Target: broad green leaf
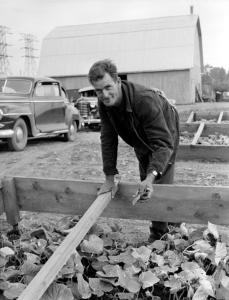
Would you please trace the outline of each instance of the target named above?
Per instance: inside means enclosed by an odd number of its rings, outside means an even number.
[[[225,243],[218,242],[216,243],[215,256],[215,261],[216,265],[218,265],[220,261],[226,257],[227,253],[227,248]]]
[[[187,227],[186,224],[187,223],[181,223],[180,228],[180,232],[182,237],[185,237],[183,236],[188,237],[189,236],[189,232]]]
[[[160,281],[160,280],[154,273],[150,271],[145,271],[147,272],[142,272],[139,277],[139,281],[143,284],[143,289],[147,289],[146,288],[154,286],[154,285]]]
[[[142,246],[138,248],[133,248],[132,252],[132,256],[136,259],[140,259],[145,263],[147,263],[148,262],[152,251],[148,247],[144,246]]]
[[[67,287],[63,284],[54,283],[49,286],[49,287],[40,299],[41,300],[74,300],[74,298],[70,288]]]
[[[27,261],[21,266],[21,270],[22,274],[27,275],[31,275],[35,276],[39,271],[41,268],[41,266],[35,264],[28,261]]]
[[[116,293],[115,296],[116,297],[121,300],[130,300],[134,299],[134,296],[136,296],[132,293],[123,293],[119,292],[121,293]]]
[[[221,284],[226,290],[228,290],[229,293],[229,277],[225,275],[223,277],[222,275]]]
[[[109,261],[113,264],[117,264],[121,263],[128,264],[133,264],[136,260],[137,259],[133,257],[131,253],[131,251],[129,248],[128,250],[124,252],[119,254],[120,255],[115,255],[109,256]]]
[[[5,290],[4,291],[4,296],[8,299],[14,299],[18,297],[19,297],[22,292],[26,287],[27,286],[21,283],[10,283],[9,288]]]
[[[140,291],[141,286],[140,282],[139,282],[137,277],[131,276],[126,272],[120,269],[119,272],[119,276],[118,281],[116,285],[119,285],[127,290],[132,293],[136,293]]]
[[[200,285],[197,289],[193,296],[192,300],[207,300],[208,298],[208,296],[214,296],[214,291],[213,291],[211,283],[207,280],[205,279],[200,281]]]
[[[40,263],[40,257],[38,255],[28,252],[24,252],[24,254],[26,257],[27,262],[34,263],[38,263],[36,264]]]
[[[84,240],[81,244],[81,251],[83,252],[95,254],[101,254],[103,251],[103,240],[97,236],[92,234],[92,235],[89,236],[89,240]]]
[[[174,251],[168,250],[163,254],[163,255],[165,262],[166,262],[170,265],[169,266],[173,267],[180,266],[180,265],[182,262],[184,258],[179,254]]]
[[[0,255],[1,257],[5,257],[14,255],[15,252],[13,251],[14,250],[8,247],[2,247],[4,248],[0,248]]]
[[[217,241],[219,238],[219,233],[216,225],[212,224],[213,223],[208,222],[208,227],[209,233],[211,233],[214,237]]]
[[[84,280],[83,275],[79,273],[77,275],[78,286],[78,290],[83,300],[84,299],[89,299],[91,296],[91,292],[88,282]]]
[[[196,262],[186,262],[181,264],[181,268],[185,271],[184,272],[180,272],[179,275],[185,281],[191,281],[194,279],[203,279],[207,276],[206,275],[205,271],[201,268],[200,267]]]
[[[163,266],[165,263],[164,257],[161,255],[157,255],[156,253],[152,253],[151,257],[151,261],[155,263],[159,266]]]
[[[105,265],[103,268],[103,272],[98,271],[97,273],[96,273],[98,277],[111,278],[119,277],[119,273],[120,269],[121,269],[119,265]]]
[[[177,271],[178,269],[178,267],[177,266],[173,267],[167,266],[169,265],[165,265],[160,267],[156,267],[155,266],[154,271],[157,276],[161,276],[168,275],[168,273],[173,273]]]
[[[156,250],[156,252],[160,253],[161,252],[164,250],[167,244],[167,242],[160,240],[155,240],[154,242],[149,245],[148,244],[148,248]]]
[[[177,278],[173,277],[175,276],[170,276],[169,280],[166,280],[164,283],[165,286],[170,288],[170,293],[172,294],[176,293],[182,288],[181,281]]]
[[[207,241],[203,240],[197,240],[199,241],[195,241],[193,247],[194,249],[199,251],[200,252],[204,252],[209,254],[213,252],[214,250],[213,248]]]
[[[0,256],[0,268],[4,267],[7,262],[7,257],[4,257]]]
[[[125,266],[124,268],[127,273],[132,276],[140,273],[141,272],[141,268],[137,267],[134,265],[125,265]]]
[[[105,293],[111,292],[113,290],[113,286],[109,283],[105,282],[98,278],[89,278],[89,285],[92,291],[92,293],[99,297],[100,297]]]
[[[67,268],[72,269],[75,271],[73,272],[79,273],[83,273],[84,271],[84,267],[81,261],[81,257],[77,251],[74,251],[71,255],[64,267]]]
[[[99,271],[103,271],[103,267],[109,263],[95,260],[93,261],[92,261],[91,265],[94,270]]]
[[[183,239],[174,239],[173,244],[174,242],[175,248],[176,249],[179,251],[182,251],[187,248],[187,247],[189,244],[189,242]]]

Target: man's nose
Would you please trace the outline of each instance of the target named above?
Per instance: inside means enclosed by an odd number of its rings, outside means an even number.
[[[109,92],[107,90],[103,90],[103,97],[106,98],[109,96]]]

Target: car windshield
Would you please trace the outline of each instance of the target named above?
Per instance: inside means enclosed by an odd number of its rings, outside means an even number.
[[[27,79],[12,79],[6,78],[8,79],[0,79],[0,91],[1,93],[10,94],[29,94],[31,90],[32,85],[32,81]]]

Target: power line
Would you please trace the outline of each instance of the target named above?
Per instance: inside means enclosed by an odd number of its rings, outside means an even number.
[[[10,65],[9,61],[8,48],[9,44],[7,42],[7,35],[11,33],[9,28],[5,26],[0,25],[0,74],[1,76],[5,76],[10,75],[11,71],[10,70]]]
[[[37,69],[37,65],[36,60],[38,57],[34,55],[34,54],[37,49],[34,48],[34,45],[37,40],[35,36],[31,34],[25,33],[21,33],[24,43],[24,48],[23,46],[24,52],[24,71],[24,75],[29,76],[34,76],[36,73]]]

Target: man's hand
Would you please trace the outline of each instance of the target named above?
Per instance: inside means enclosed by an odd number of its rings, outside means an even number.
[[[104,183],[103,183],[98,192],[97,195],[99,195],[109,192],[114,192],[115,190],[115,185],[114,176],[112,175],[108,175],[108,177],[107,175]]]
[[[139,188],[136,195],[135,195],[133,200],[132,203],[134,206],[138,201],[142,202],[146,201],[150,199],[153,193],[153,184],[155,180],[155,176],[151,173],[147,175],[146,179],[141,182],[139,186]]]
[[[140,183],[139,188],[139,201],[145,201],[150,199],[153,193],[153,187],[152,178],[150,177],[148,177]]]

